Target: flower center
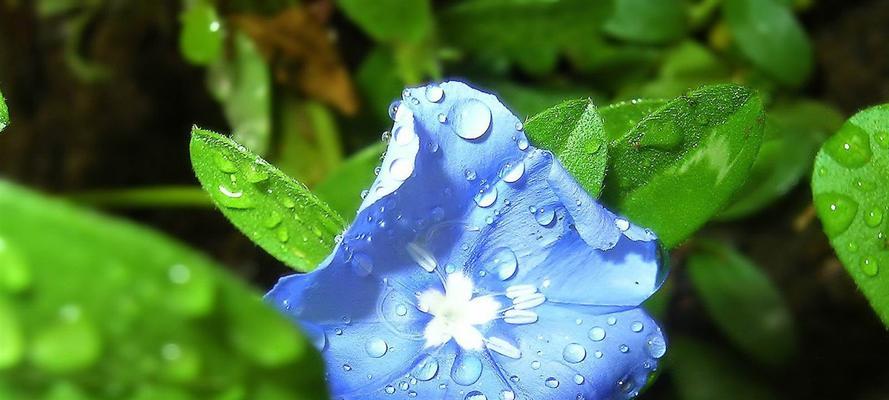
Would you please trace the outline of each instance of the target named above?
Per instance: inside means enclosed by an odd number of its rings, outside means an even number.
[[[497,318],[501,305],[491,296],[481,296],[473,298],[474,285],[470,279],[461,273],[453,273],[447,276],[445,287],[445,293],[435,289],[430,289],[418,295],[420,310],[433,315],[433,319],[428,323],[424,331],[424,337],[426,341],[426,347],[433,347],[445,344],[453,338],[463,349],[479,350],[483,349],[485,341],[477,326],[486,324]]]

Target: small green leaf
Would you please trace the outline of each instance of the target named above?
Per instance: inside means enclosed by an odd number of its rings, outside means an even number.
[[[9,125],[10,121],[8,109],[4,98],[2,92],[0,92],[0,133]]]
[[[219,59],[222,51],[224,36],[220,19],[214,6],[205,1],[201,0],[195,2],[182,12],[180,18],[182,26],[179,39],[180,50],[187,61],[196,65],[207,65]]]
[[[530,118],[524,126],[529,138],[536,146],[552,151],[566,169],[590,196],[597,197],[601,193],[607,162],[607,144],[602,119],[591,100],[587,99],[568,100]]]
[[[747,216],[759,210],[785,194],[798,184],[803,175],[808,171],[820,144],[829,133],[835,131],[843,122],[842,116],[834,109],[823,104],[812,101],[799,101],[793,103],[776,106],[768,113],[764,133],[763,143],[746,184],[737,192],[732,204],[721,213],[718,218],[724,220]]]
[[[381,143],[363,149],[349,158],[321,182],[313,188],[313,192],[322,200],[327,202],[329,206],[340,214],[349,218],[355,215],[361,202],[361,192],[370,187],[375,178],[374,169],[380,165],[380,159],[385,149],[385,144]]]
[[[750,89],[732,85],[715,85],[701,88],[674,99],[644,118],[622,137],[611,140],[609,151],[609,172],[606,177],[603,197],[607,203],[635,222],[655,230],[667,248],[677,245],[723,208],[746,179],[760,145],[764,119],[760,97]],[[610,132],[620,130],[605,128]]]
[[[310,186],[316,184],[342,161],[340,138],[333,113],[328,107],[318,101],[306,100],[291,94],[281,94],[276,100],[277,132],[280,137],[276,146],[276,164],[279,169],[306,185]]]
[[[688,260],[688,273],[692,283],[708,313],[727,337],[741,349],[759,361],[771,365],[777,365],[787,360],[794,353],[796,344],[792,316],[780,293],[768,277],[749,260],[722,243],[708,241],[695,242],[694,249]]]
[[[207,85],[217,100],[222,103],[225,115],[232,127],[232,135],[237,141],[258,154],[263,155],[267,152],[271,137],[272,99],[271,89],[272,83],[269,68],[251,39],[240,31],[234,35],[234,50],[231,59],[222,58],[208,67]]]
[[[614,12],[603,26],[604,31],[619,39],[633,42],[650,44],[667,42],[682,37],[686,32],[687,24],[684,0],[616,0]]]
[[[763,379],[750,368],[735,360],[728,354],[714,346],[687,337],[676,337],[670,342],[669,363],[668,368],[680,400],[746,400],[753,399],[769,400],[777,398],[771,389],[763,383]]]
[[[812,181],[815,207],[833,247],[846,269],[887,327],[889,327],[889,174],[889,103],[867,109],[854,115],[824,144],[816,157]]]
[[[340,217],[306,188],[232,140],[215,133],[195,128],[192,132],[191,153],[192,164],[196,174],[202,185],[227,218],[253,241],[282,262],[299,271],[312,270],[326,257],[334,246],[334,237],[344,230],[344,223]]]
[[[813,67],[813,53],[812,46],[804,30],[788,6],[776,0],[725,0],[723,10],[727,24],[740,50],[753,64],[784,84],[798,86],[807,80]]]
[[[641,99],[617,103],[598,109],[603,121],[607,140],[610,142],[619,140],[627,135],[642,119],[665,105],[669,101],[658,99]]]
[[[223,272],[223,268],[204,256],[152,230],[50,199],[0,180],[0,275],[13,259],[18,279],[0,278],[0,397],[7,399],[89,399],[112,398],[176,399],[231,398],[224,395],[237,391],[241,398],[257,398],[264,385],[275,384],[284,395],[279,398],[324,399],[323,366],[319,355],[291,321],[262,301],[259,295]],[[22,270],[29,278],[21,279]]]
[[[337,4],[346,16],[361,28],[376,41],[385,42],[418,42],[427,37],[431,32],[433,21],[430,0],[378,0],[374,1],[358,0],[337,0]]]

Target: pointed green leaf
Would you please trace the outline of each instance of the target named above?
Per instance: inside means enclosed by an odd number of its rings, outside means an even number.
[[[43,398],[88,399],[127,397],[151,389],[158,397],[136,395],[131,398],[223,398],[226,393],[240,392],[243,398],[255,398],[270,383],[280,388],[285,398],[325,399],[322,359],[291,321],[263,302],[258,294],[232,278],[208,258],[152,230],[50,199],[0,180],[0,340],[0,398],[21,399]],[[43,397],[47,392],[60,397]]]
[[[709,315],[728,338],[741,349],[754,358],[769,365],[777,365],[787,360],[796,349],[792,316],[780,293],[768,277],[749,260],[720,242],[701,241],[695,243],[694,251],[689,257],[687,266],[690,279]]]
[[[668,366],[679,400],[747,400],[751,399],[768,400],[777,398],[761,377],[754,370],[732,358],[730,354],[714,346],[687,337],[675,337],[670,344]]]
[[[385,150],[385,144],[381,143],[367,147],[349,158],[320,183],[313,188],[313,192],[321,199],[327,202],[329,206],[340,214],[350,219],[355,215],[362,200],[361,193],[370,187],[376,176],[373,171],[381,164],[381,156]]]
[[[567,101],[544,111],[530,118],[524,126],[530,140],[535,146],[552,151],[566,169],[591,196],[597,197],[601,191],[607,162],[607,148],[602,119],[590,99],[578,99]]]
[[[4,98],[2,92],[0,92],[0,133],[9,125],[10,121],[8,109]]]
[[[817,212],[834,249],[847,270],[886,326],[889,327],[889,173],[889,103],[861,111],[852,117],[824,144],[816,157],[812,181],[812,188]]]
[[[764,117],[759,96],[750,89],[732,85],[714,85],[701,88],[674,99],[644,118],[624,136],[611,141],[609,149],[609,171],[606,177],[603,195],[605,202],[638,224],[653,229],[667,247],[673,247],[689,236],[725,206],[735,192],[745,181],[760,146]]]
[[[299,271],[313,270],[329,253],[334,246],[334,238],[343,231],[345,225],[340,216],[314,195],[303,185],[284,174],[268,163],[227,137],[208,131],[194,128],[190,147],[192,164],[199,181],[225,216],[249,238],[282,262]]]
[[[204,0],[197,0],[190,5],[181,13],[180,20],[182,25],[179,38],[180,51],[188,62],[197,65],[206,65],[217,60],[221,56],[224,38],[221,21],[215,7]]]
[[[606,137],[609,142],[619,140],[628,134],[642,119],[663,106],[669,101],[658,99],[639,99],[612,104],[599,109],[599,113],[603,120]]]

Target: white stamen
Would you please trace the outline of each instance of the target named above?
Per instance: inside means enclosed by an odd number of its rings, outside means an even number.
[[[491,337],[486,340],[486,347],[491,350],[510,358],[517,359],[521,358],[522,354],[520,350],[512,344],[501,338],[495,337]]]
[[[506,296],[511,299],[514,299],[521,296],[526,295],[532,294],[537,292],[537,288],[532,285],[522,284],[524,285],[516,285],[510,286],[506,288]]]
[[[409,243],[406,247],[408,253],[415,262],[422,268],[428,272],[433,272],[437,266],[437,262],[432,254],[422,247],[414,243]]]
[[[523,295],[513,299],[513,308],[517,310],[524,310],[536,307],[544,303],[546,300],[545,296],[541,293],[534,293],[532,294]]]
[[[504,321],[511,324],[528,324],[536,322],[538,320],[538,316],[536,312],[525,310],[509,310],[504,313]]]

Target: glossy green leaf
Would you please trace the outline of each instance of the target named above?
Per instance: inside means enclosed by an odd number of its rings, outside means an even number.
[[[599,109],[599,113],[603,120],[607,140],[610,142],[619,140],[624,137],[645,117],[667,104],[668,100],[654,99],[639,99],[623,102],[615,103]]]
[[[223,46],[224,36],[220,18],[214,6],[205,1],[201,0],[195,2],[182,12],[180,19],[182,25],[179,38],[180,50],[186,60],[195,65],[207,65],[219,59]]]
[[[847,270],[886,326],[889,326],[889,173],[889,103],[867,109],[854,115],[824,144],[816,157],[812,181],[812,188],[817,212],[837,254]]]
[[[385,143],[380,143],[363,149],[349,158],[320,183],[313,188],[313,192],[322,200],[326,202],[335,211],[349,219],[355,215],[361,202],[361,193],[370,187],[376,176],[373,171],[381,164],[381,156],[385,150]]]
[[[769,365],[777,365],[787,360],[797,348],[792,316],[777,288],[765,274],[749,260],[720,242],[702,241],[695,243],[695,247],[687,262],[688,274],[699,297],[712,320],[735,345],[754,358]]]
[[[232,127],[232,135],[237,141],[258,154],[263,155],[267,152],[271,136],[272,102],[271,88],[272,82],[269,68],[251,39],[243,33],[238,32],[234,36],[234,47],[231,59],[220,59],[209,67],[207,84],[216,99],[222,103],[225,115]]]
[[[731,355],[715,346],[686,337],[678,337],[671,339],[668,368],[679,400],[748,400],[752,399],[763,400],[777,399],[774,393],[750,367],[733,359]]]
[[[433,21],[430,0],[377,0],[373,1],[359,0],[337,0],[337,4],[346,16],[361,28],[376,41],[391,42],[403,41],[408,42],[417,42],[427,37],[431,32]]]
[[[763,111],[759,96],[750,89],[732,85],[715,85],[701,88],[674,99],[644,118],[622,137],[611,140],[609,151],[609,169],[603,193],[604,201],[638,224],[653,229],[668,248],[679,244],[725,206],[740,186],[744,184],[761,142],[763,123]]]
[[[345,225],[341,217],[300,183],[287,176],[268,163],[227,137],[197,128],[193,130],[190,144],[192,165],[201,184],[228,219],[254,242],[285,264],[299,271],[312,270],[326,257],[334,246],[334,238],[343,231]]]
[[[274,384],[287,395],[281,398],[326,399],[321,357],[299,333],[294,323],[260,300],[259,295],[222,272],[222,268],[204,256],[152,230],[49,199],[0,180],[0,269],[7,277],[0,285],[0,398],[19,399],[183,398],[188,399],[219,398],[236,390],[243,393],[242,398],[257,398],[265,385]],[[9,286],[8,266],[18,269],[15,287]]]
[[[763,141],[759,154],[751,170],[750,177],[747,182],[737,193],[731,205],[719,215],[719,219],[731,219],[745,216],[754,213],[785,194],[798,184],[803,175],[808,172],[820,144],[830,132],[835,131],[843,122],[842,115],[832,108],[821,103],[810,101],[800,101],[792,103],[779,105],[770,110],[766,122]]]
[[[4,98],[2,92],[0,92],[0,133],[9,125],[10,121],[8,109]]]
[[[667,42],[682,37],[687,29],[687,20],[684,0],[615,0],[614,12],[603,25],[604,31],[616,38],[628,41],[649,44]]]
[[[588,99],[567,100],[530,118],[525,125],[525,131],[532,143],[536,146],[553,152],[564,167],[587,192],[590,196],[597,197],[601,191],[606,169],[608,148],[602,120],[594,104]]]
[[[775,0],[725,0],[723,10],[725,18],[731,33],[740,50],[753,64],[784,84],[798,86],[807,80],[812,70],[814,61],[812,46],[803,28],[787,5]]]

